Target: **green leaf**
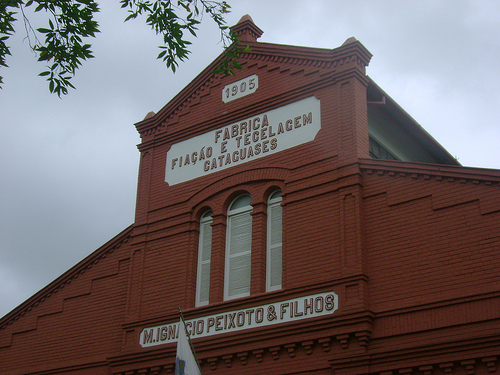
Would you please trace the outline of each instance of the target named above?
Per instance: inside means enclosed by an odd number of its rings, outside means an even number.
[[[30,47],[39,54],[38,60],[48,63],[46,70],[42,71],[39,76],[46,77],[49,84],[49,91],[59,96],[67,94],[69,88],[75,88],[70,81],[74,76],[77,69],[87,60],[94,57],[86,38],[95,37],[99,30],[95,15],[99,10],[96,0],[25,0],[25,7],[36,4],[35,13],[44,10],[48,12],[47,23],[48,27],[43,27],[33,30],[28,21],[24,23],[28,31],[28,38],[35,38],[35,47],[30,42]],[[240,68],[238,61],[240,53],[249,51],[227,47],[238,43],[236,37],[226,25],[224,17],[231,7],[224,1],[208,0],[119,0],[121,8],[126,8],[127,13],[126,22],[143,15],[147,24],[164,40],[157,58],[162,59],[168,68],[175,72],[179,66],[179,62],[187,60],[190,53],[191,40],[184,39],[187,30],[192,37],[197,37],[198,27],[205,13],[217,24],[221,33],[221,40],[226,49],[224,59],[218,69],[224,74],[231,74],[231,70]],[[11,53],[5,43],[10,35],[14,33],[15,12],[4,12],[0,24],[0,66],[6,66],[5,57]],[[18,7],[23,4],[22,0],[7,0],[9,6]],[[44,42],[36,40],[36,32],[44,35]]]
[[[166,55],[167,51],[165,50],[162,51],[158,54],[157,59],[161,59],[162,58]]]
[[[137,18],[138,14],[134,13],[132,14],[131,14],[125,18],[124,22],[126,22],[130,20],[130,19],[134,19]]]

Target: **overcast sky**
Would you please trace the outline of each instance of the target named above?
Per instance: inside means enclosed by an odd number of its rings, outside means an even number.
[[[22,24],[17,24],[18,35],[10,39],[13,55],[8,60],[9,68],[0,70],[5,83],[0,93],[0,318],[133,223],[139,155],[136,146],[140,141],[134,125],[150,111],[158,111],[222,51],[216,26],[207,17],[200,29],[200,38],[194,41],[192,57],[173,75],[157,59],[159,39],[139,20],[123,23],[127,13],[119,8],[119,0],[101,1],[100,26],[102,33],[92,42],[96,58],[85,64],[73,81],[77,89],[62,99],[49,94],[45,79],[36,75],[45,68],[29,51]],[[367,73],[464,166],[500,169],[500,2],[493,0],[406,1],[370,0],[363,1],[303,0],[299,1],[259,0],[229,0],[233,10],[227,17],[228,25],[235,25],[244,14],[249,14],[264,33],[259,41],[335,49],[353,35],[373,54]]]

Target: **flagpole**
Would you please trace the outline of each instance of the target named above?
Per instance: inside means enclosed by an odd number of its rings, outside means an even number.
[[[192,352],[195,358],[200,374],[202,374],[202,372],[200,364],[195,350],[193,345],[188,331],[187,330],[186,324],[184,319],[182,311],[180,306],[178,306],[179,311],[181,320],[183,326]]]

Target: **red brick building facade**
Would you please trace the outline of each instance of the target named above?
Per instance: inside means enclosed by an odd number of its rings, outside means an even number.
[[[473,375],[500,374],[500,171],[462,167],[364,73],[372,55],[353,37],[334,50],[257,43],[261,30],[246,16],[233,28],[252,49],[241,57],[242,69],[233,77],[212,74],[218,58],[158,113],[152,113],[136,125],[141,137],[136,219],[129,227],[0,320],[0,374],[174,374],[178,306],[183,309],[204,374],[274,374]]]

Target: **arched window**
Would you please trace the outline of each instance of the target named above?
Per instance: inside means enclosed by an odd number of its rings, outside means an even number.
[[[272,291],[282,289],[282,209],[281,204],[282,200],[281,195],[281,191],[276,191],[268,198],[267,221],[267,247],[266,270],[266,291]]]
[[[196,306],[203,306],[209,304],[210,276],[211,251],[212,249],[212,229],[211,224],[213,220],[211,216],[213,211],[207,211],[201,216],[200,223],[200,227],[198,251],[198,267],[197,276],[196,299]]]
[[[225,267],[224,299],[227,300],[250,295],[251,263],[252,227],[251,205],[252,197],[249,195],[242,195],[233,201],[228,210]]]

